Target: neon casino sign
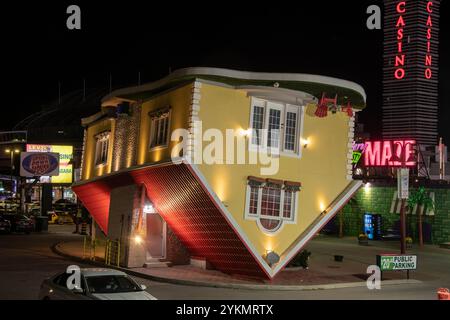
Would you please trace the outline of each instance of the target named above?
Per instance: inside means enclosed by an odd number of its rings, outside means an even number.
[[[398,80],[402,80],[405,76],[405,66],[406,56],[403,49],[403,40],[405,36],[404,30],[406,25],[404,17],[407,13],[406,1],[401,1],[396,4],[396,12],[398,16],[395,25],[397,29],[396,36],[397,43],[397,47],[394,66],[395,66],[394,77]],[[425,67],[424,76],[427,80],[432,78],[432,72],[431,68],[432,64],[431,45],[433,26],[433,20],[431,15],[433,12],[433,1],[427,1],[425,7],[426,12],[427,16],[426,25],[426,52],[424,62]]]
[[[431,71],[432,61],[431,50],[432,28],[433,26],[432,19],[431,15],[433,11],[432,7],[433,5],[433,1],[428,1],[426,7],[426,9],[428,16],[426,24],[427,30],[427,52],[425,56],[425,78],[427,79],[431,79],[432,75],[432,69]]]
[[[395,78],[399,80],[404,78],[405,74],[405,68],[404,70],[405,62],[405,55],[403,52],[403,44],[405,21],[403,16],[406,12],[406,1],[402,1],[397,4],[396,9],[397,15],[398,13],[398,18],[396,23],[397,33],[397,53],[395,57],[395,69],[394,74]]]

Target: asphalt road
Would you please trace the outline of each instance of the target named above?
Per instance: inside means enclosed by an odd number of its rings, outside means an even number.
[[[444,274],[421,284],[414,284],[383,286],[381,290],[369,290],[365,287],[353,288],[309,291],[268,291],[212,288],[176,285],[157,282],[136,278],[138,282],[147,285],[147,291],[159,299],[198,299],[202,300],[217,299],[225,300],[240,299],[274,300],[279,299],[298,299],[302,300],[321,299],[436,299],[436,289],[449,282],[450,274],[450,259],[433,253],[430,260],[425,262],[432,267],[436,265],[436,271]],[[40,284],[44,278],[64,270],[69,265],[75,263],[54,254],[50,249],[51,245],[58,242],[72,239],[80,236],[71,234],[73,226],[52,226],[50,232],[46,234],[39,234],[23,235],[19,234],[5,235],[0,235],[0,299],[36,299]],[[313,245],[327,248],[327,243],[322,244],[318,243]],[[336,247],[331,242],[329,246]]]

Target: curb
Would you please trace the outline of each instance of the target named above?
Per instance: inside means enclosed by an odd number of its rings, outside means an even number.
[[[232,289],[261,290],[284,291],[302,291],[323,290],[349,288],[363,287],[367,286],[366,281],[327,284],[313,285],[269,285],[265,284],[259,285],[248,284],[226,283],[219,282],[215,283],[189,280],[166,278],[151,275],[135,271],[125,268],[113,266],[106,266],[109,268],[119,270],[125,272],[130,275],[141,278],[154,281],[179,285],[219,288]],[[105,267],[104,263],[80,258],[80,257],[70,255],[58,248],[58,247],[65,242],[60,242],[52,245],[50,248],[54,253],[65,258],[85,264],[88,264],[99,267]],[[402,279],[400,280],[386,280],[382,281],[381,285],[421,284],[423,281],[412,279]]]

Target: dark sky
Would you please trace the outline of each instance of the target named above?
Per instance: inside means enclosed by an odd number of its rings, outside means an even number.
[[[382,31],[366,29],[366,7],[371,4],[382,4],[379,0],[359,1],[293,1],[249,2],[211,1],[200,4],[196,2],[165,2],[163,7],[156,1],[121,1],[111,2],[91,1],[56,1],[20,3],[3,10],[2,15],[3,109],[9,114],[0,118],[0,129],[7,130],[24,117],[40,109],[42,105],[58,98],[58,80],[63,93],[81,89],[84,77],[88,87],[109,87],[109,74],[112,74],[114,87],[137,84],[137,71],[141,71],[142,82],[152,81],[168,74],[168,70],[192,66],[211,66],[256,71],[313,73],[344,78],[362,84],[368,95],[368,105],[361,118],[370,132],[377,136],[381,126]],[[443,0],[441,8],[440,93],[440,132],[450,144],[449,124],[450,116],[450,29],[450,0]],[[66,7],[71,4],[79,4],[82,11],[82,31],[69,31],[66,27]]]

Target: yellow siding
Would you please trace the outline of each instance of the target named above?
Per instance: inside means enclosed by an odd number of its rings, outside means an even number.
[[[140,134],[138,149],[138,155],[137,159],[138,165],[146,163],[150,163],[163,161],[171,159],[171,149],[177,142],[170,142],[169,147],[150,151],[149,144],[150,146],[150,129],[151,121],[148,113],[166,107],[171,106],[170,133],[179,128],[188,128],[189,109],[192,99],[192,84],[189,84],[172,91],[162,94],[142,104]]]
[[[83,167],[83,173],[82,180],[87,180],[99,176],[110,173],[111,172],[112,152],[113,141],[114,137],[115,121],[110,119],[106,119],[89,126],[87,129],[86,143],[84,152]],[[111,131],[109,143],[108,160],[106,165],[98,166],[95,165],[96,141],[95,136],[105,131]]]
[[[198,166],[214,191],[231,213],[262,256],[268,250],[273,250],[279,254],[283,253],[293,242],[326,207],[341,193],[348,183],[346,176],[348,132],[349,117],[344,113],[330,114],[325,118],[311,117],[312,109],[305,111],[303,137],[310,139],[310,144],[304,151],[301,159],[281,156],[279,173],[269,178],[301,182],[303,186],[298,195],[298,203],[297,224],[285,224],[280,232],[275,235],[266,235],[260,230],[255,221],[245,220],[246,185],[248,176],[261,176],[258,165],[209,165],[203,164]],[[250,99],[245,92],[207,84],[202,84],[199,117],[203,122],[203,130],[210,128],[217,128],[224,132],[228,129],[245,129],[249,128],[250,110]]]

